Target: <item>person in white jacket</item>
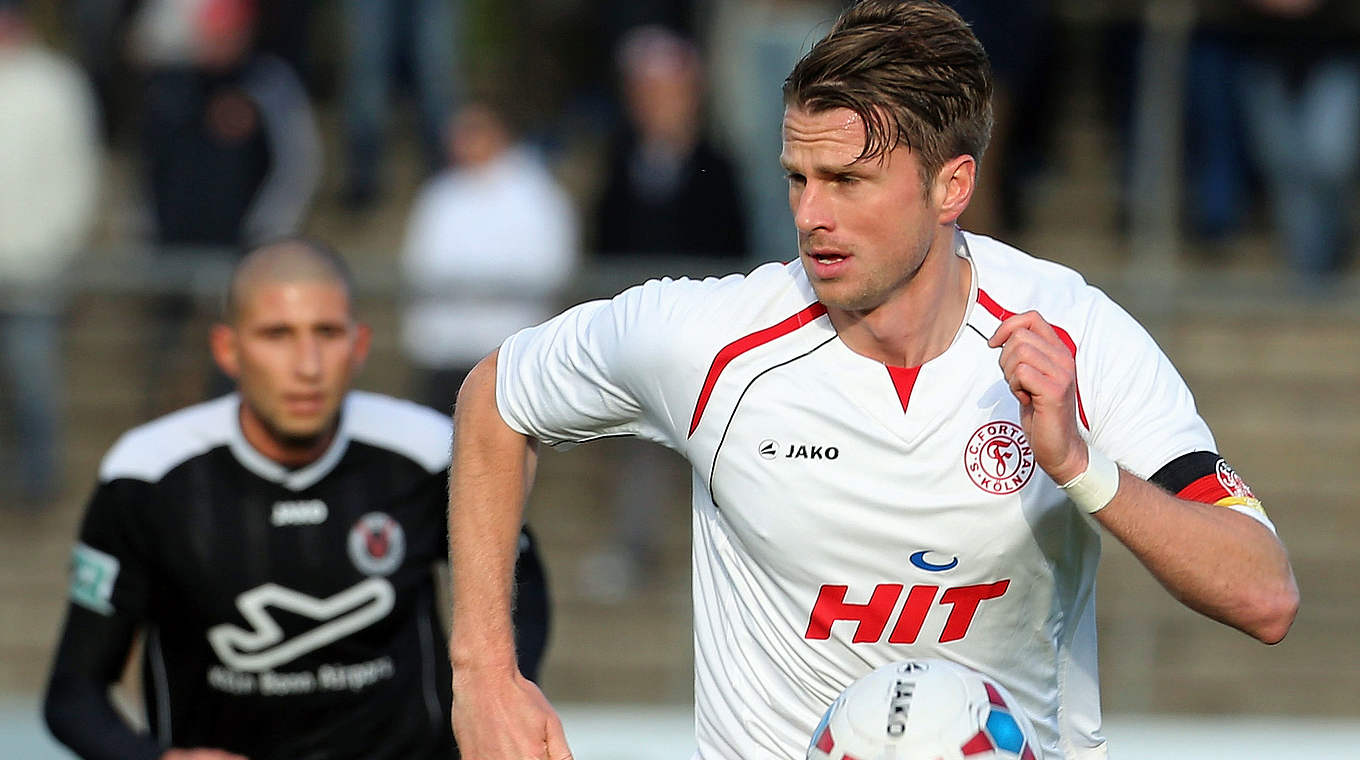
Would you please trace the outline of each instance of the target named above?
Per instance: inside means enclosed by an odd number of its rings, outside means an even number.
[[[407,300],[402,319],[402,345],[418,374],[416,397],[434,408],[449,412],[464,376],[484,355],[517,330],[541,322],[557,311],[559,296],[571,276],[580,251],[577,212],[543,160],[529,148],[517,142],[503,114],[487,103],[475,102],[462,106],[451,119],[447,134],[451,166],[428,181],[419,192],[410,216],[400,263]]]
[[[86,241],[96,210],[99,152],[94,100],[90,85],[77,65],[43,46],[30,29],[19,1],[0,0],[0,121],[0,286],[0,371],[4,371],[17,437],[17,466],[0,463],[5,473],[18,473],[17,499],[9,494],[8,476],[0,477],[0,503],[40,506],[55,496],[58,485],[58,415],[62,379],[59,358],[59,323],[68,269]]]

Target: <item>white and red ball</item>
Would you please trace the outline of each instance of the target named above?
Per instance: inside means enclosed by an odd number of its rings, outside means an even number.
[[[813,734],[806,758],[814,760],[1041,760],[1034,728],[1015,700],[999,683],[969,668],[942,659],[918,659],[891,663],[868,673],[847,687],[830,706]]]

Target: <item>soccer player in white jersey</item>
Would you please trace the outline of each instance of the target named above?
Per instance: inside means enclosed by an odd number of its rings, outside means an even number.
[[[1270,644],[1284,638],[1297,610],[1298,592],[1284,547],[1248,486],[1222,459],[1184,381],[1136,321],[1074,272],[955,227],[968,203],[991,124],[986,54],[959,16],[935,0],[869,0],[852,6],[796,66],[786,82],[782,157],[799,244],[798,261],[719,279],[647,282],[609,300],[586,303],[512,337],[473,371],[459,393],[452,481],[454,728],[465,757],[489,760],[570,757],[560,722],[540,691],[516,671],[511,624],[511,572],[522,504],[532,481],[535,444],[567,445],[605,436],[634,435],[675,448],[692,463],[697,758],[716,760],[800,757],[824,705],[855,678],[897,658],[945,657],[1001,682],[1034,719],[1044,758],[1104,758],[1095,652],[1094,583],[1102,531],[1117,537],[1185,605]]]

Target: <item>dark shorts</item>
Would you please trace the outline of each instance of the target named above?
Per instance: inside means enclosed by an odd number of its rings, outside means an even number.
[[[532,535],[526,527],[523,531],[522,546],[517,558],[515,574],[515,605],[512,618],[515,628],[516,649],[520,670],[525,677],[537,682],[550,628],[550,613],[547,584],[543,565]]]

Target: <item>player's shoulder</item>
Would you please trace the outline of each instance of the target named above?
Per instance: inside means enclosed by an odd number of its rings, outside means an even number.
[[[747,324],[760,324],[775,315],[805,307],[816,300],[800,263],[795,261],[790,263],[764,263],[750,270],[719,277],[663,279],[653,280],[636,287],[624,295],[637,301],[641,308],[665,312],[671,325],[690,324],[705,331],[739,328]]]
[[[1005,312],[1018,313],[1035,310],[1051,322],[1084,323],[1091,311],[1114,304],[1103,291],[1087,282],[1083,275],[1070,267],[1034,256],[1006,243],[983,235],[964,233],[970,255],[975,262],[978,279],[979,299],[994,305]]]
[[[239,402],[238,396],[235,393],[181,409],[134,428],[121,435],[101,461],[99,476],[101,483],[124,478],[156,483],[176,467],[215,448],[229,444],[234,426],[238,424],[235,417]]]
[[[1139,322],[1101,289],[1087,282],[1079,272],[1067,266],[1031,255],[995,239],[965,232],[969,252],[975,262],[978,275],[978,300],[999,319],[1010,313],[1037,311],[1049,323],[1064,330],[1080,345],[1099,343],[1110,346],[1126,346],[1146,338],[1146,332]]]
[[[431,473],[443,471],[449,466],[451,447],[452,425],[450,417],[420,404],[382,394],[355,390],[348,394],[344,409],[344,424],[348,435],[353,440],[398,454],[414,461]]]

